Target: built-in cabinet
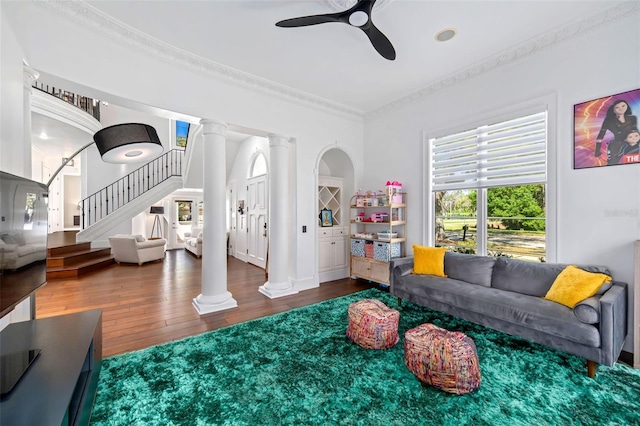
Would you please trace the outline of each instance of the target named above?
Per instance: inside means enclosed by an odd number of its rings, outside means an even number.
[[[335,270],[343,269],[348,267],[347,244],[347,232],[345,227],[336,227],[334,228],[319,229],[318,242],[319,251],[318,268],[318,272],[325,272]]]
[[[318,182],[318,254],[318,264],[319,282],[325,282],[347,277],[349,272],[348,237],[348,227],[343,225],[345,215],[343,205],[343,178],[320,176]],[[331,216],[328,224],[323,222],[327,217],[321,219],[320,214],[323,210],[331,210]]]
[[[327,209],[332,211],[332,226],[339,226],[343,224],[342,217],[343,216],[342,207],[343,203],[342,198],[343,179],[334,177],[320,176],[318,184],[318,212]],[[323,227],[319,217],[318,226]]]
[[[389,263],[391,259],[406,256],[406,193],[399,193],[377,197],[355,196],[351,199],[350,206],[350,276],[369,280],[386,285],[390,284],[390,276]]]

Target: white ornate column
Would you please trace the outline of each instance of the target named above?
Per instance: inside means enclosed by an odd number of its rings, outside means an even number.
[[[216,120],[203,119],[199,122],[203,125],[203,201],[204,205],[203,220],[202,275],[201,294],[193,299],[193,306],[200,315],[237,307],[237,302],[227,290],[227,267],[225,206],[226,178],[226,160],[225,151],[227,124]]]
[[[23,152],[22,156],[23,162],[23,176],[30,178],[32,178],[32,150],[31,129],[32,125],[31,114],[31,106],[32,86],[34,81],[38,79],[39,73],[24,63],[23,68],[24,71],[23,76],[23,145],[22,143]],[[42,178],[45,183],[47,179]]]
[[[281,135],[269,134],[270,157],[269,178],[269,217],[268,280],[264,285],[259,287],[259,291],[270,298],[275,298],[298,293],[289,279],[288,268],[289,256],[288,235],[289,231],[288,226],[289,211],[288,204],[289,199],[288,188],[288,180],[289,160],[288,155],[289,139]]]

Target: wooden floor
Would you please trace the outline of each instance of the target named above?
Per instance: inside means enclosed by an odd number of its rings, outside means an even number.
[[[41,318],[93,309],[103,309],[103,356],[106,357],[144,348],[238,323],[363,290],[377,285],[363,280],[345,279],[322,284],[317,288],[306,290],[297,294],[274,299],[270,299],[259,292],[257,288],[265,282],[264,270],[230,257],[228,259],[228,288],[239,307],[206,315],[199,316],[192,305],[192,299],[201,293],[201,260],[182,250],[168,251],[164,260],[145,264],[141,266],[125,264],[116,265],[78,278],[50,281],[36,293],[36,317]]]

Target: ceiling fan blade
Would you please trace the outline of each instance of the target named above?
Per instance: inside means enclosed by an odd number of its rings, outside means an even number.
[[[325,23],[335,22],[339,22],[337,14],[324,14],[320,15],[315,15],[288,19],[277,22],[275,26],[282,27],[298,27],[315,25]]]
[[[380,55],[389,60],[395,60],[396,56],[395,50],[389,39],[372,23],[371,24],[361,28],[369,38],[373,46]]]

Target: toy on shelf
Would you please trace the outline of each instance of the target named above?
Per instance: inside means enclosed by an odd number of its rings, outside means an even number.
[[[387,197],[391,198],[394,194],[401,192],[402,192],[402,185],[400,182],[394,181],[387,181],[386,184]]]
[[[389,217],[388,213],[380,212],[376,212],[371,214],[371,222],[377,223],[382,222],[388,222],[388,217]]]

